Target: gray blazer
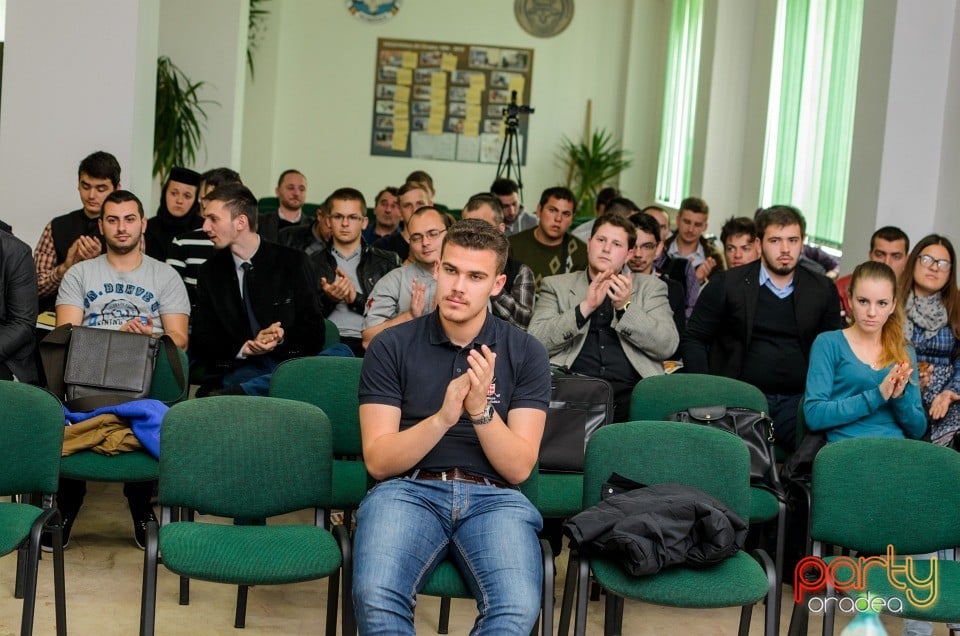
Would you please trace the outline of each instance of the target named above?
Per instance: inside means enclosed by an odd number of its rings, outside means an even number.
[[[663,361],[676,351],[679,337],[669,304],[666,283],[653,276],[634,273],[631,303],[621,319],[614,318],[612,326],[617,333],[626,355],[634,369],[643,377],[664,374]],[[577,330],[575,309],[586,296],[589,285],[586,271],[544,277],[528,332],[545,344],[551,363],[568,367],[575,361],[587,337],[589,322]]]

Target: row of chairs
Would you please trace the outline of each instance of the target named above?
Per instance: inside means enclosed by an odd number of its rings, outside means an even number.
[[[164,425],[160,496],[165,527],[149,531],[143,594],[143,633],[152,633],[158,549],[167,567],[183,576],[246,586],[330,576],[326,630],[336,631],[338,596],[342,595],[343,633],[353,633],[349,587],[350,544],[343,528],[329,532],[325,512],[332,508],[355,509],[367,488],[368,478],[361,462],[355,390],[360,360],[316,358],[286,362],[276,372],[270,395],[298,401],[239,398],[210,398],[175,406]],[[953,514],[960,468],[955,452],[921,443],[901,440],[855,440],[828,446],[818,457],[814,470],[811,537],[871,554],[883,553],[890,542],[898,554],[915,554],[960,544]],[[740,441],[718,431],[677,423],[637,422],[606,427],[595,434],[588,445],[579,495],[581,509],[599,501],[600,484],[614,471],[642,483],[675,481],[703,488],[747,518],[755,495],[748,486],[749,457]],[[584,634],[588,575],[607,589],[607,629],[617,631],[624,598],[637,598],[664,605],[682,607],[742,606],[741,633],[749,629],[750,609],[758,600],[766,600],[765,633],[776,633],[778,581],[768,556],[741,554],[715,568],[705,570],[671,569],[639,580],[625,575],[617,563],[601,559],[590,560],[572,553],[563,601],[567,609],[578,590],[575,633]],[[58,401],[46,392],[13,383],[2,383],[9,414],[24,414],[5,418],[3,435],[15,443],[0,448],[0,494],[55,491],[63,422]],[[56,510],[0,503],[0,555],[24,545],[30,553],[26,569],[23,633],[30,633],[36,585],[36,547],[41,529],[57,532]],[[317,508],[317,522],[311,529],[231,526],[173,522],[180,507],[235,518],[263,518],[288,509]],[[940,601],[932,608],[914,613],[925,620],[956,620],[960,614],[950,583],[960,581],[953,563],[941,564]],[[423,593],[468,598],[471,593],[449,562],[438,569]],[[552,633],[552,557],[544,545],[543,633]],[[54,566],[58,633],[66,633],[62,551],[54,550]],[[271,558],[251,560],[248,543],[260,535],[269,543],[265,557],[277,557],[285,566],[282,573],[258,571],[256,565],[274,564]],[[654,394],[662,397],[678,393],[682,376],[662,379]],[[542,475],[538,483],[525,485],[525,493],[542,506],[547,479]],[[308,437],[317,441],[309,445],[310,462],[291,466],[290,459]],[[272,479],[291,486],[289,500],[265,485]],[[26,457],[25,447],[57,458],[43,462]],[[903,502],[911,508],[910,514],[901,516],[887,506]],[[704,404],[731,403],[728,395],[704,397]],[[312,558],[305,559],[290,546],[310,545]],[[567,633],[570,609],[561,612],[560,633]],[[265,473],[254,472],[252,462],[267,458]],[[852,506],[850,492],[864,496],[863,502]],[[264,452],[264,439],[277,446]],[[37,426],[43,419],[57,426]],[[279,436],[289,429],[291,440]]]

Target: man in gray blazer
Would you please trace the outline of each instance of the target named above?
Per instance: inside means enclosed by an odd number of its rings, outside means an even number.
[[[607,379],[614,388],[616,409],[614,421],[625,421],[629,415],[630,395],[635,384],[643,378],[664,373],[662,362],[676,350],[679,338],[669,304],[666,285],[654,276],[631,273],[623,268],[633,252],[637,231],[630,221],[617,215],[603,215],[595,222],[587,248],[588,270],[544,278],[528,331],[546,346],[551,363],[568,368],[571,372]]]

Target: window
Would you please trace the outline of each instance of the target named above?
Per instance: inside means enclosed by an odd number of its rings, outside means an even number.
[[[689,194],[694,142],[694,128],[700,65],[703,13],[703,0],[673,0],[668,47],[661,136],[656,189],[656,199],[659,204],[677,208],[684,197]]]
[[[851,153],[863,7],[863,0],[778,0],[761,187],[761,205],[788,204],[798,207],[806,216],[808,236],[816,242],[839,248],[843,238]]]

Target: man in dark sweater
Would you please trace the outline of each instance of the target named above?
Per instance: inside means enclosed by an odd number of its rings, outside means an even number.
[[[773,206],[757,216],[757,233],[761,243],[761,258],[753,263],[718,274],[702,290],[681,342],[685,371],[721,375],[741,380],[757,386],[766,396],[770,413],[775,423],[776,442],[787,450],[794,449],[797,408],[805,388],[809,352],[814,339],[821,332],[840,328],[839,301],[835,285],[828,278],[797,267],[802,249],[805,221],[797,209],[787,206]]]
[[[121,170],[117,159],[107,152],[97,151],[83,159],[78,170],[78,190],[82,204],[82,208],[55,218],[45,227],[34,252],[34,258],[41,311],[53,310],[60,283],[66,272],[73,264],[99,256],[105,250],[98,224],[103,201],[110,193],[119,188]]]

